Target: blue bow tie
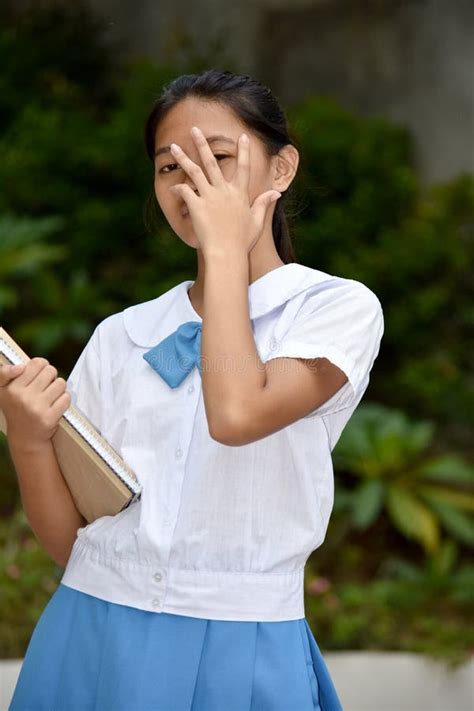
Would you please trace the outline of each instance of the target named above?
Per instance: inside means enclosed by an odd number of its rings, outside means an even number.
[[[201,334],[202,324],[198,321],[187,321],[179,326],[177,330],[173,332],[144,354],[143,357],[160,376],[173,388],[177,388],[196,365],[201,374],[200,356],[201,352]]]

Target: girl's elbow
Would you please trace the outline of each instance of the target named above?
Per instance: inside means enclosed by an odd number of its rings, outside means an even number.
[[[239,446],[246,443],[243,429],[235,417],[226,417],[221,414],[216,420],[209,424],[209,433],[212,439],[222,444],[229,446]]]

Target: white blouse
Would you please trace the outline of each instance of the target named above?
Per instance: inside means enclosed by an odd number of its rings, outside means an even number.
[[[332,275],[294,262],[270,271],[249,285],[249,308],[257,351],[263,363],[276,357],[327,358],[343,370],[349,379],[337,393],[313,412],[277,432],[244,446],[227,446],[210,438],[197,366],[176,389],[171,388],[145,360],[142,355],[186,321],[202,321],[190,302],[188,291],[195,282],[187,279],[154,299],[127,308],[100,321],[78,359],[66,383],[74,405],[82,411],[134,470],[144,489],[140,500],[115,516],[102,516],[79,530],[61,583],[105,600],[145,610],[222,620],[277,621],[304,618],[304,568],[309,555],[323,543],[333,505],[334,484],[331,452],[369,384],[369,374],[379,350],[384,328],[382,307],[376,295],[361,282]]]

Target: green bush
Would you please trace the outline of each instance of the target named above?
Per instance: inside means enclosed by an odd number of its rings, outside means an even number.
[[[320,644],[327,650],[383,650],[416,652],[447,663],[454,668],[470,660],[474,643],[473,605],[474,599],[474,566],[470,564],[459,564],[455,561],[457,548],[453,542],[445,541],[438,555],[428,565],[409,563],[388,552],[377,579],[334,581],[326,574],[307,575],[305,605],[307,618]],[[350,565],[353,571],[357,560],[362,566],[365,552],[361,547],[348,545],[342,548],[338,560],[338,566]]]
[[[457,454],[434,452],[435,428],[432,422],[415,422],[402,412],[374,403],[366,403],[359,406],[343,432],[333,452],[333,464],[343,480],[350,474],[356,477],[356,485],[349,489],[344,488],[343,481],[339,482],[337,504],[334,511],[349,516],[354,528],[364,531],[373,525],[381,515],[387,515],[394,528],[409,539],[420,544],[428,556],[438,555],[441,542],[441,529],[466,546],[474,547],[474,530],[468,514],[474,512],[474,499],[471,494],[474,481],[474,467]]]
[[[472,285],[474,210],[474,175],[462,175],[442,185],[422,186],[416,171],[413,141],[408,131],[385,119],[360,117],[326,97],[310,97],[288,109],[290,122],[301,143],[301,164],[294,186],[296,210],[291,223],[298,260],[314,268],[361,281],[374,290],[384,308],[385,332],[366,395],[334,450],[336,481],[334,510],[325,541],[308,563],[308,616],[325,647],[411,649],[459,660],[473,644],[467,621],[472,569],[462,561],[472,545],[467,484],[472,481],[473,372],[468,330],[472,323]],[[3,325],[30,355],[45,355],[66,378],[97,322],[134,303],[151,299],[195,273],[195,257],[162,218],[153,234],[143,224],[143,208],[153,188],[153,171],[143,148],[143,125],[153,99],[173,76],[214,65],[232,67],[223,58],[223,47],[211,48],[215,55],[203,56],[178,33],[169,42],[181,61],[118,60],[119,52],[107,42],[105,28],[84,6],[67,4],[32,8],[18,19],[1,8],[0,49],[0,151],[0,318]],[[61,577],[61,571],[41,549],[22,512],[17,484],[4,440],[0,436],[0,485],[3,494],[0,521],[0,592],[3,615],[0,625],[0,655],[22,657],[35,622]]]
[[[394,125],[386,119],[358,117],[326,97],[311,97],[291,109],[291,120],[298,129],[303,148],[301,171],[296,183],[302,209],[293,230],[300,260],[314,268],[362,281],[375,291],[384,308],[385,328],[381,351],[375,364],[368,396],[409,412],[420,419],[435,418],[440,426],[439,436],[445,445],[474,453],[471,434],[474,424],[474,389],[467,386],[474,376],[470,333],[473,325],[474,209],[474,175],[464,174],[444,184],[423,187],[415,170],[412,138],[406,129]]]
[[[19,508],[7,518],[0,517],[0,605],[2,612],[0,619],[0,659],[23,657],[35,625],[48,601],[56,589],[62,574],[62,569],[55,564],[44,551],[32,531],[22,509]]]
[[[80,21],[91,31],[77,37],[76,50],[65,63],[61,54],[44,50],[43,41],[32,28],[38,25],[44,38],[53,33],[60,48],[69,41],[71,24],[77,24],[79,8],[33,13],[29,20],[0,32],[0,56],[4,72],[3,114],[0,215],[61,218],[64,224],[49,235],[49,244],[67,248],[67,256],[53,271],[42,266],[18,287],[18,302],[35,304],[36,335],[41,333],[41,321],[49,324],[64,296],[36,304],[33,294],[44,293],[46,284],[55,293],[77,280],[94,286],[78,319],[85,319],[80,338],[72,337],[67,327],[71,313],[45,352],[64,369],[69,369],[86,335],[101,318],[132,303],[150,299],[193,273],[195,255],[175,236],[163,218],[154,235],[147,232],[142,221],[144,204],[152,190],[152,170],[143,148],[143,124],[151,103],[163,84],[178,73],[177,67],[136,58],[116,67],[104,45],[103,30],[94,19]],[[464,174],[444,185],[422,186],[415,170],[413,140],[407,130],[385,119],[360,117],[325,97],[311,97],[287,110],[301,145],[301,167],[294,184],[300,208],[292,230],[299,260],[310,266],[365,282],[381,298],[387,328],[367,396],[407,411],[420,418],[435,418],[440,426],[439,435],[446,445],[473,453],[470,435],[474,421],[474,395],[466,383],[473,377],[468,335],[472,320],[472,283],[474,212],[474,176]],[[25,322],[32,315],[10,308],[1,315],[10,326]],[[33,341],[24,344],[36,350],[45,343]],[[28,70],[22,73],[17,46]],[[91,92],[90,76],[93,71],[98,78]]]

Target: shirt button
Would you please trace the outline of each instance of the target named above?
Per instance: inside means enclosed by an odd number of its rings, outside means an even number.
[[[156,581],[160,581],[162,579],[162,575],[158,572],[154,574],[154,578]]]
[[[182,450],[179,448],[175,450],[175,456],[176,458],[180,458],[182,455]]]
[[[194,390],[194,385],[191,384],[188,388],[188,393],[192,393]]]
[[[152,601],[153,606],[156,607],[160,605],[160,600],[158,598],[154,598]]]

